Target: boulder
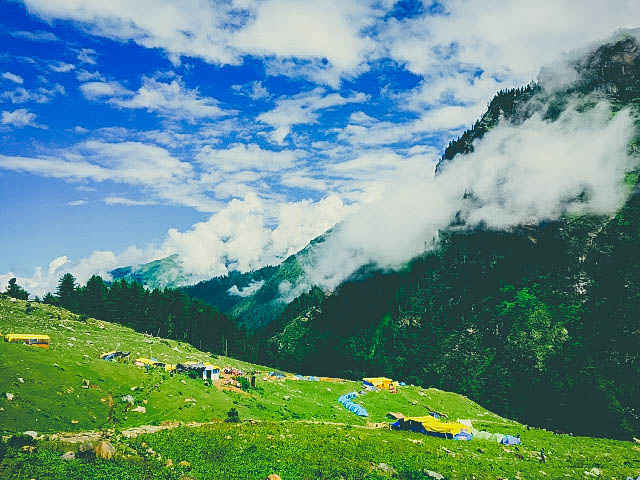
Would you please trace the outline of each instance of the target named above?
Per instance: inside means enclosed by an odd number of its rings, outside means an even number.
[[[444,480],[445,477],[441,474],[437,472],[429,470],[423,470],[423,473],[429,477],[438,480]]]
[[[68,451],[61,455],[61,458],[64,460],[74,460],[76,457],[74,452],[72,451]]]
[[[94,450],[96,456],[105,459],[111,459],[115,454],[115,449],[109,441],[104,440],[99,442],[95,445]]]

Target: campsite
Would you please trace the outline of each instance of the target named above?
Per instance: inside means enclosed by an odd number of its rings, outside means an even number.
[[[365,389],[368,382],[309,377],[287,372],[276,373],[271,369],[200,351],[187,344],[141,334],[125,327],[90,318],[81,320],[77,315],[53,306],[39,304],[27,315],[25,302],[0,298],[0,331],[44,332],[52,338],[49,350],[16,343],[0,342],[0,368],[7,373],[0,378],[0,423],[5,444],[0,478],[47,478],[47,470],[73,478],[129,478],[132,474],[154,478],[208,478],[212,471],[221,478],[263,478],[274,471],[284,479],[311,478],[323,471],[324,478],[426,478],[422,471],[448,472],[446,478],[509,478],[519,473],[522,478],[538,478],[541,471],[550,477],[600,471],[600,478],[620,478],[640,463],[640,449],[628,442],[578,437],[534,429],[500,417],[458,394],[411,386],[399,386],[396,394],[384,388]],[[453,440],[406,430],[392,430],[390,412],[399,412],[408,417],[446,415],[445,421],[469,420],[474,430],[519,436],[521,445],[504,445],[493,439]],[[255,388],[231,389],[206,385],[201,375],[171,374],[161,367],[138,367],[133,360],[150,357],[166,365],[187,362],[223,364],[229,372],[258,372]],[[115,456],[109,460],[83,458],[83,448],[105,438],[115,447]],[[367,418],[354,414],[338,402],[338,396],[362,391],[354,400],[367,410]],[[102,360],[100,355],[114,351],[130,352],[130,363]],[[38,439],[18,442],[25,430]],[[238,421],[228,422],[230,409],[238,411]],[[64,460],[65,453],[74,452],[75,460]],[[207,461],[213,454],[218,461]]]
[[[119,0],[0,0],[0,480],[640,480],[640,0]]]

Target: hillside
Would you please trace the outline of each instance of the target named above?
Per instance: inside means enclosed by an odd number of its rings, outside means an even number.
[[[432,388],[400,387],[399,393],[371,392],[357,399],[371,414],[366,420],[353,415],[335,401],[340,394],[359,389],[359,383],[346,381],[265,380],[259,375],[257,388],[244,392],[205,387],[202,381],[178,373],[172,377],[162,371],[100,360],[100,352],[118,348],[167,362],[190,360],[210,361],[238,368],[265,372],[269,369],[224,357],[215,358],[184,343],[140,334],[122,326],[89,318],[83,321],[68,311],[47,305],[32,304],[29,313],[25,301],[0,298],[0,329],[3,333],[28,331],[49,334],[52,341],[50,350],[0,342],[0,393],[0,428],[9,440],[0,446],[0,478],[123,478],[203,479],[208,478],[263,478],[270,473],[279,473],[283,479],[321,478],[423,478],[427,469],[450,478],[494,478],[498,475],[534,478],[543,472],[553,478],[564,475],[582,476],[584,471],[597,471],[602,479],[640,473],[640,450],[625,442],[574,437],[535,430],[497,416],[464,397]],[[446,414],[451,418],[469,418],[476,429],[521,435],[523,446],[513,448],[482,440],[460,442],[379,428],[389,410],[424,416],[427,408]],[[79,450],[101,438],[108,438],[117,450],[112,460],[96,460],[86,457],[68,461],[61,458],[62,452]],[[38,438],[35,448],[21,447],[26,441],[9,435],[34,429]],[[241,422],[233,425],[222,421],[231,407],[237,408]],[[121,397],[131,395],[136,407],[145,406],[145,413],[125,409]],[[109,406],[103,399],[111,396],[115,402],[115,423],[108,420]],[[174,422],[203,422],[186,427]],[[545,464],[540,461],[540,450],[545,449]],[[84,432],[61,435],[56,432]]]
[[[305,369],[319,375],[329,370],[351,379],[371,371],[390,376],[404,375],[412,383],[459,391],[505,415],[525,422],[568,431],[628,438],[640,435],[640,332],[637,316],[640,294],[640,204],[637,170],[629,170],[619,190],[628,192],[625,204],[615,215],[563,214],[559,219],[523,225],[501,231],[479,226],[467,229],[462,211],[455,222],[440,233],[439,247],[412,260],[396,273],[380,272],[341,285],[331,296],[304,295],[290,305],[271,327],[262,331],[263,356],[256,359],[293,369]],[[588,111],[600,100],[611,104],[611,119],[624,109],[630,110],[636,125],[636,136],[626,147],[637,163],[640,142],[640,47],[635,36],[622,33],[615,39],[574,60],[578,78],[558,89],[550,71],[538,83],[497,94],[480,120],[447,148],[438,166],[439,175],[460,158],[474,151],[474,145],[499,124],[521,126],[535,114],[551,125],[569,108],[580,114]],[[465,194],[466,208],[474,208],[474,191]]]

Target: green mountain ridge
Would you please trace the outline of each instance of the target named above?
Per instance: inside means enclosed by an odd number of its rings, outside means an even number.
[[[262,355],[256,359],[291,369],[307,369],[320,376],[330,370],[351,379],[371,371],[391,377],[403,375],[412,383],[459,391],[481,402],[493,405],[500,414],[534,424],[575,432],[623,437],[640,436],[640,327],[636,313],[640,307],[640,199],[637,170],[628,172],[625,185],[631,193],[623,208],[613,216],[569,215],[537,225],[525,225],[501,232],[482,228],[466,229],[463,221],[442,232],[439,248],[414,259],[402,269],[393,273],[372,272],[369,276],[345,282],[330,297],[317,290],[292,301],[277,320],[261,332]],[[623,108],[631,108],[636,122],[636,136],[628,146],[629,153],[637,156],[640,149],[640,48],[636,35],[625,33],[574,60],[578,78],[560,88],[546,89],[544,82],[497,93],[479,122],[448,146],[436,170],[440,175],[456,157],[474,151],[474,143],[501,122],[519,125],[536,113],[553,123],[566,108],[591,109],[599,99],[610,102],[614,115]]]

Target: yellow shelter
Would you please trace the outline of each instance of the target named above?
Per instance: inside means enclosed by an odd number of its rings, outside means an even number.
[[[393,384],[393,380],[385,377],[370,377],[368,378],[363,378],[363,381],[374,386],[379,389],[383,389],[387,390],[391,389]]]
[[[5,336],[5,341],[10,342],[24,343],[24,344],[38,347],[43,348],[49,348],[50,342],[50,338],[48,335],[32,334],[9,334]]]

